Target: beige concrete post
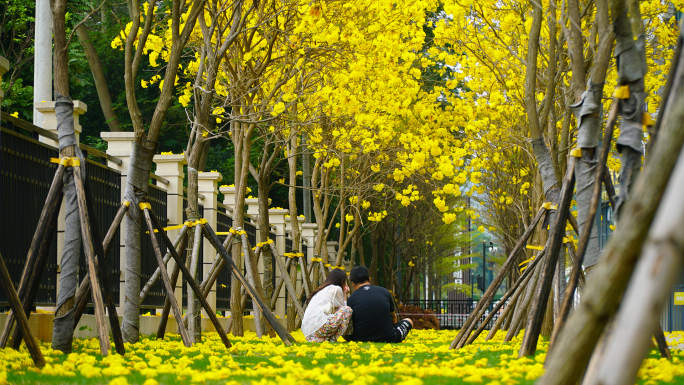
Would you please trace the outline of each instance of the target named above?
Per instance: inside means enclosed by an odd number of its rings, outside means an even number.
[[[57,123],[55,111],[55,101],[41,101],[34,106],[39,112],[43,114],[43,128],[56,134],[57,132]],[[74,100],[74,110],[73,115],[76,140],[79,141],[80,134],[82,131],[82,127],[79,122],[79,116],[87,112],[87,105],[81,101]],[[38,140],[54,147],[58,147],[58,143],[56,141],[41,136]]]
[[[303,245],[303,248],[306,247],[307,255],[307,263],[309,266],[313,263],[311,259],[315,257],[314,253],[315,251],[315,231],[317,228],[317,223],[302,223],[302,239],[306,241]],[[319,285],[315,282],[311,282],[313,286],[317,287]],[[313,274],[308,278],[313,281]]]
[[[133,142],[136,135],[132,132],[101,132],[100,137],[108,143],[107,154],[117,157],[123,162],[120,166],[108,160],[108,167],[118,170],[121,174],[121,199],[123,202],[125,189],[127,181],[127,173],[129,169],[130,159],[132,154]],[[125,221],[122,221],[120,227],[120,266],[120,282],[121,288],[125,286]],[[123,306],[125,302],[125,291],[122,289],[120,291],[120,305],[117,309],[118,314],[123,314]],[[58,245],[61,244],[58,237]]]
[[[218,193],[217,184],[222,180],[222,176],[219,172],[200,172],[198,175],[198,193],[204,195],[204,218],[216,232],[218,215],[217,213],[218,207]],[[216,252],[209,240],[204,239],[202,260],[204,275],[208,272],[216,256]],[[207,301],[214,310],[216,305],[216,283],[211,288],[211,290],[207,297]],[[206,312],[202,309],[204,316],[207,317]],[[199,277],[200,281],[204,277]]]
[[[183,223],[183,182],[185,177],[183,166],[188,163],[184,154],[164,154],[162,155],[155,155],[153,159],[156,165],[156,170],[155,174],[168,180],[169,184],[165,186],[167,190],[167,211],[168,227],[179,225]],[[174,294],[178,303],[182,303],[182,285],[177,284]],[[170,239],[174,240],[180,231],[179,229],[166,231]],[[167,265],[168,274],[171,275],[176,263],[172,258]]]
[[[336,262],[337,254],[337,250],[338,242],[336,241],[329,241],[326,243],[328,254],[329,262],[332,266]]]
[[[219,188],[219,190],[224,196],[223,204],[228,207],[228,213],[232,218],[232,213],[235,207],[235,189],[234,185],[228,186],[224,185]]]
[[[259,212],[258,198],[247,198],[246,197],[245,202],[248,208],[247,210],[247,214],[251,216],[256,220],[258,218]],[[256,227],[257,223],[255,223]],[[258,238],[258,233],[257,236]]]
[[[269,209],[269,214],[270,224],[274,226],[276,236],[275,247],[281,258],[285,251],[285,216],[289,211],[285,209]],[[283,319],[285,316],[285,291],[284,286],[278,294],[278,299],[276,303],[276,315]],[[281,276],[280,271],[275,265],[276,275],[276,280]]]

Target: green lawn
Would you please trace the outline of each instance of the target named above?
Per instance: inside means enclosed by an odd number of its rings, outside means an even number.
[[[114,354],[104,358],[99,355],[99,345],[95,339],[74,341],[74,354],[63,355],[50,349],[50,344],[42,344],[48,365],[41,370],[35,369],[25,347],[19,352],[8,349],[0,350],[0,384],[147,384],[199,383],[214,384],[322,384],[326,383],[383,384],[452,384],[477,383],[530,384],[544,372],[542,364],[547,346],[546,341],[541,340],[538,354],[533,358],[516,359],[516,353],[520,344],[520,338],[508,343],[502,343],[503,333],[499,333],[491,342],[485,342],[480,339],[474,344],[458,351],[448,351],[448,344],[455,337],[456,331],[412,331],[408,340],[401,344],[331,343],[316,344],[300,343],[291,347],[284,346],[279,339],[256,339],[255,333],[249,333],[244,337],[229,336],[234,347],[224,349],[216,333],[204,333],[202,343],[190,348],[185,348],[177,335],[172,335],[162,342],[148,336],[135,344],[127,344],[125,358]],[[675,358],[672,363],[660,359],[655,348],[640,370],[640,383],[684,383],[684,366],[678,360],[684,355],[681,350],[672,351]],[[298,341],[305,341],[300,332],[293,334]]]

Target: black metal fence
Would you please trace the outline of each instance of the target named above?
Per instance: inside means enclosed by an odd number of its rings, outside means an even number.
[[[247,239],[251,247],[255,247],[257,242],[257,230],[256,226],[252,223],[247,221],[244,221],[243,226],[247,236]]]
[[[684,284],[673,286],[670,292],[668,300],[665,302],[665,306],[661,318],[661,324],[665,332],[679,331],[684,331],[684,305],[681,304],[684,299]],[[684,282],[684,278],[679,280]]]
[[[198,267],[197,277],[200,283],[204,276],[203,249],[203,240],[200,245]],[[187,308],[187,296],[188,290],[185,278],[182,277],[182,295],[182,306]],[[187,219],[187,215],[186,210],[188,205],[187,198],[183,197],[183,220],[186,221]],[[204,218],[204,205],[198,205],[198,213],[200,218]],[[190,250],[188,249],[186,258],[190,258]]]
[[[221,311],[230,310],[231,284],[231,271],[226,265],[220,272],[216,282],[216,310]],[[233,222],[232,218],[227,213],[217,210],[217,232],[228,232],[232,226]],[[219,237],[223,243],[225,239],[226,235],[220,235]]]
[[[147,227],[143,218],[142,222],[141,241],[141,278],[140,282],[141,286],[141,290],[154,273],[159,266],[156,258],[155,253]],[[148,190],[148,202],[151,206],[153,211],[157,216],[164,227],[168,222],[167,215],[167,192],[151,183]],[[166,297],[166,292],[162,280],[158,279],[152,287],[142,304],[141,308],[147,309],[154,308],[163,308]],[[156,233],[155,237],[160,247],[162,256],[166,254],[167,248],[163,241],[161,233]]]
[[[478,301],[470,300],[426,300],[406,300],[402,301],[402,305],[416,306],[425,310],[430,310],[434,313],[440,324],[440,329],[460,329],[476,305]],[[485,329],[490,329],[494,324],[505,307],[504,305],[486,326]],[[493,307],[491,304],[488,309],[478,322],[478,326],[486,319]]]
[[[285,240],[285,253],[291,253],[293,249],[293,242],[291,238],[286,237]]]
[[[0,211],[4,215],[0,224],[0,252],[4,259],[15,287],[18,287],[28,251],[56,169],[57,165],[49,162],[51,157],[58,157],[58,150],[24,135],[2,128],[0,135]],[[52,305],[56,304],[57,250],[57,236],[55,236],[50,251],[35,300],[35,305]],[[0,303],[6,304],[8,299],[0,287]]]
[[[17,288],[25,263],[27,254],[57,166],[49,160],[59,156],[57,149],[20,132],[16,132],[3,127],[0,134],[1,161],[0,165],[0,209],[4,220],[0,222],[0,251],[5,259],[13,283]],[[96,218],[102,237],[106,234],[120,204],[120,172],[88,159],[86,167],[86,172],[94,199],[93,204]],[[54,306],[56,302],[57,280],[57,235],[53,240],[34,304],[40,306]],[[107,261],[115,302],[119,306],[120,246],[119,237],[115,236]],[[86,265],[84,256],[82,251],[78,276],[84,277]],[[0,289],[0,304],[6,304],[7,300],[5,294]]]
[[[121,198],[120,173],[101,164],[87,159],[86,171],[94,201],[93,203],[95,214],[99,229],[101,238],[104,238],[113,221],[120,204]],[[120,298],[120,238],[118,228],[113,239],[113,243],[107,256],[107,263],[113,297],[117,306],[119,306]],[[82,247],[79,259],[79,283],[88,274],[85,255]]]

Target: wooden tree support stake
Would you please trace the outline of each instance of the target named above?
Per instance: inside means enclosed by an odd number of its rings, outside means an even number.
[[[573,261],[573,269],[566,290],[563,303],[555,323],[550,343],[549,349],[553,349],[553,345],[558,334],[564,325],[573,302],[575,292],[579,279],[580,272],[582,272],[582,265],[594,222],[594,220],[588,220],[580,237],[575,257]],[[604,138],[596,170],[589,210],[587,218],[595,218],[598,206],[601,199],[601,193],[602,181],[605,175],[606,163],[610,150],[614,128],[618,115],[618,100],[613,97],[613,104],[611,108],[605,130]]]
[[[163,261],[160,248],[154,233],[154,227],[151,219],[150,210],[142,207],[146,203],[141,203],[141,207],[146,221],[155,254],[160,270],[160,274],[164,284],[167,295],[167,300],[169,300],[176,320],[178,325],[179,333],[183,342],[186,347],[192,346],[192,344],[187,331],[183,325],[182,320],[182,314],[178,306],[175,296],[174,290],[171,284],[166,270],[166,266]],[[179,257],[176,261],[177,266],[183,265],[182,261]],[[163,234],[167,234],[164,231]]]
[[[624,294],[618,311],[614,318],[611,332],[604,335],[603,354],[597,358],[595,350],[590,366],[596,367],[590,374],[586,374],[582,384],[591,385],[624,385],[636,383],[638,370],[652,345],[651,336],[654,331],[656,335],[661,335],[660,322],[663,307],[671,294],[671,288],[680,277],[684,265],[682,256],[684,252],[684,232],[681,225],[684,221],[684,148],[681,147],[677,161],[648,232],[641,254]],[[662,346],[667,346],[663,336]],[[681,129],[681,119],[678,124]]]
[[[140,304],[144,301],[149,292],[158,279],[160,274],[160,268],[158,267],[147,282],[141,291],[140,296]],[[181,229],[176,237],[173,242],[173,246],[176,250],[179,245],[184,238],[188,230],[188,226],[184,225]],[[171,253],[167,251],[167,252],[163,259],[165,267],[171,258]]]
[[[211,267],[209,272],[205,276],[204,280],[200,285],[205,296],[207,297],[212,287],[218,278],[219,275],[225,265],[225,261],[219,256],[221,255],[217,253],[214,262]],[[234,234],[230,233],[225,239],[223,244],[225,249],[231,244]]]
[[[27,254],[26,261],[22,274],[18,288],[18,296],[20,300],[24,298],[29,290],[29,278],[36,266],[36,262],[40,255],[39,251],[42,242],[45,242],[47,228],[50,222],[51,210],[59,210],[58,199],[61,205],[62,190],[63,182],[62,177],[64,173],[65,167],[60,164],[57,169],[52,181],[51,185],[34,234],[31,245]],[[15,315],[13,311],[10,311],[5,322],[4,328],[0,337],[0,348],[4,348],[7,344],[12,329],[14,325]]]
[[[548,211],[543,206],[538,212],[509,255],[506,261],[493,281],[489,286],[478,303],[475,309],[466,320],[463,326],[451,344],[450,349],[459,349],[464,346],[470,334],[475,327],[477,321],[488,307],[505,276],[510,268],[515,265],[516,256],[523,248],[544,214]]]
[[[575,180],[574,169],[577,157],[571,156],[568,162],[566,173],[563,180],[557,216],[547,243],[548,255],[544,262],[540,275],[540,281],[537,286],[526,324],[524,337],[518,357],[533,355],[535,352],[548,300],[552,286],[554,273],[557,263],[559,253],[562,246],[562,240],[565,233],[565,227],[568,216],[568,211],[572,198]]]
[[[672,361],[672,358],[670,350],[668,346],[667,341],[664,335],[664,332],[661,325],[658,323],[658,328],[654,334],[661,357],[668,359],[670,361]]]
[[[259,290],[259,287],[256,283],[252,261],[252,256],[250,252],[250,246],[247,239],[246,233],[242,231],[241,237],[244,256],[245,265],[246,277],[249,282],[255,289],[257,295],[263,299],[263,292]],[[255,309],[255,315],[254,319],[257,337],[260,338],[263,336],[263,332],[261,325],[261,313],[257,306]],[[237,231],[241,231],[242,229],[238,227]]]
[[[220,257],[220,254],[217,254],[215,259],[200,285],[204,298],[207,298],[211,291],[211,287],[213,286],[219,275],[225,265],[225,261]],[[227,237],[223,244],[226,249],[233,239],[234,234],[230,233]],[[186,313],[183,317],[183,322],[186,327],[188,323],[188,314]],[[174,272],[176,271],[174,267]],[[244,308],[244,305],[241,307]],[[244,294],[244,287],[243,292]]]
[[[174,249],[171,241],[163,230],[163,226],[149,206],[145,210],[146,219],[151,217],[151,221],[159,230],[163,240],[171,252],[173,258],[178,265],[182,274],[200,302],[220,337],[226,348],[230,348],[231,344],[221,326],[216,314],[205,299],[199,286],[193,278],[175,249]],[[178,317],[179,327],[182,327],[182,317]],[[206,228],[207,224],[199,225],[202,229]],[[220,241],[215,244],[222,247]],[[158,259],[163,262],[160,254]],[[216,240],[218,239],[215,234]]]
[[[525,272],[521,275],[513,286],[500,300],[481,324],[475,332],[470,335],[465,344],[472,344],[479,335],[480,335],[487,325],[501,308],[509,297],[517,291],[516,298],[518,297],[523,290],[517,290],[520,286],[526,284],[530,279],[532,275],[531,273],[539,262],[544,256],[545,251],[542,250],[539,254],[529,265]]]
[[[287,291],[294,304],[299,317],[303,319],[304,315],[304,310],[299,302],[297,297],[297,293],[294,287],[290,278],[290,275],[287,271],[275,247],[271,248],[271,249],[274,256],[282,277],[286,287],[286,291]]]
[[[31,332],[27,317],[24,313],[16,291],[13,285],[2,255],[0,255],[0,284],[4,291],[8,297],[10,306],[18,319],[19,328],[24,337],[28,349],[35,365],[39,368],[45,367],[45,361],[37,341]]]
[[[105,251],[100,233],[99,226],[95,218],[95,210],[93,204],[94,199],[88,179],[84,181],[85,187],[86,207],[88,212],[95,250],[95,267],[99,274],[99,279],[104,297],[104,301],[108,311],[109,322],[117,353],[121,355],[125,355],[125,350],[123,337],[111,288],[111,284],[106,259],[106,253],[108,253],[109,249]],[[75,177],[81,178],[80,169],[75,173]],[[110,231],[112,234],[116,231]]]
[[[107,356],[110,346],[109,338],[105,318],[103,301],[101,288],[97,276],[97,270],[95,264],[95,253],[93,249],[93,240],[91,234],[90,223],[85,194],[80,167],[73,167],[75,187],[76,188],[82,238],[87,264],[88,274],[90,278],[92,293],[92,297],[95,310],[98,337],[102,356]]]
[[[43,238],[40,243],[38,250],[38,256],[33,267],[29,273],[28,280],[25,284],[26,290],[20,298],[22,301],[22,305],[26,319],[30,318],[31,311],[40,283],[44,269],[48,259],[52,243],[56,235],[58,219],[63,195],[60,190],[59,198],[50,212],[49,223]],[[23,336],[20,332],[19,328],[15,328],[12,337],[11,347],[17,351],[20,347]],[[8,323],[14,323],[14,312],[8,313]]]
[[[273,309],[275,308],[278,297],[284,283],[284,277],[281,273],[281,276],[280,276],[273,292],[273,295],[270,302],[270,308]],[[285,268],[285,272],[288,269],[291,263],[291,259],[288,258],[288,260],[286,263]]]
[[[302,255],[300,255],[299,260],[301,268],[301,273],[303,284],[303,289],[304,289],[307,296],[308,297],[311,293],[313,290],[309,275],[308,273],[307,264],[306,258]]]
[[[496,335],[496,334],[506,322],[512,318],[512,314],[511,312],[517,304],[520,297],[524,291],[520,286],[511,299],[509,304],[504,310],[491,329],[485,338],[485,341],[488,341]],[[529,279],[522,283],[522,286],[526,286],[529,281]]]
[[[221,257],[225,259],[234,277],[244,286],[254,302],[260,309],[262,313],[284,343],[288,346],[296,342],[292,336],[287,332],[277,320],[275,316],[262,300],[261,301],[254,288],[250,285],[237,267],[213,230],[209,224],[204,224],[203,229],[205,235],[209,240],[214,248],[221,254]]]
[[[168,297],[165,300],[157,333],[157,339],[163,339],[165,334],[166,328],[168,321],[169,314],[171,310],[171,301]],[[178,278],[180,271],[179,265],[175,263],[170,280],[172,291],[176,289]],[[181,257],[185,254],[187,245],[187,232],[185,232],[178,246],[178,253]],[[183,327],[185,327],[185,323],[183,323]],[[174,296],[175,299],[175,293]]]
[[[89,277],[86,276],[81,282],[76,293],[75,297],[74,330],[77,326],[79,321],[87,306],[87,304],[90,299],[90,282]],[[129,206],[128,202],[121,204],[113,221],[106,235],[102,245],[105,258],[108,254],[112,244],[115,235],[125,214],[127,211]]]

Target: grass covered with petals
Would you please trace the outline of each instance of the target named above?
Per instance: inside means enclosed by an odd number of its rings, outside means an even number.
[[[183,346],[178,335],[171,335],[164,341],[144,336],[138,344],[127,344],[125,357],[114,354],[104,358],[99,355],[99,345],[95,339],[74,341],[74,353],[67,355],[51,350],[49,342],[40,344],[48,364],[41,371],[35,368],[24,346],[20,352],[9,349],[0,349],[0,384],[109,384],[113,385],[142,384],[148,385],[177,383],[232,384],[311,384],[340,383],[367,384],[468,384],[475,383],[530,384],[543,374],[543,362],[548,343],[542,339],[536,357],[517,359],[517,353],[521,341],[520,337],[509,343],[503,342],[504,333],[498,333],[493,340],[485,342],[482,335],[474,344],[457,351],[448,351],[448,344],[455,337],[456,331],[414,330],[403,344],[331,343],[314,344],[300,343],[291,347],[284,346],[279,339],[257,339],[255,334],[248,332],[245,337],[229,336],[234,347],[225,350],[216,333],[205,333],[201,344],[188,348]],[[673,350],[674,362],[661,359],[654,348],[639,372],[639,383],[650,385],[660,383],[684,383],[684,366],[680,361],[684,356],[684,350]],[[299,332],[293,334],[298,341],[304,341],[303,335]],[[671,337],[679,338],[684,336],[680,333]]]

